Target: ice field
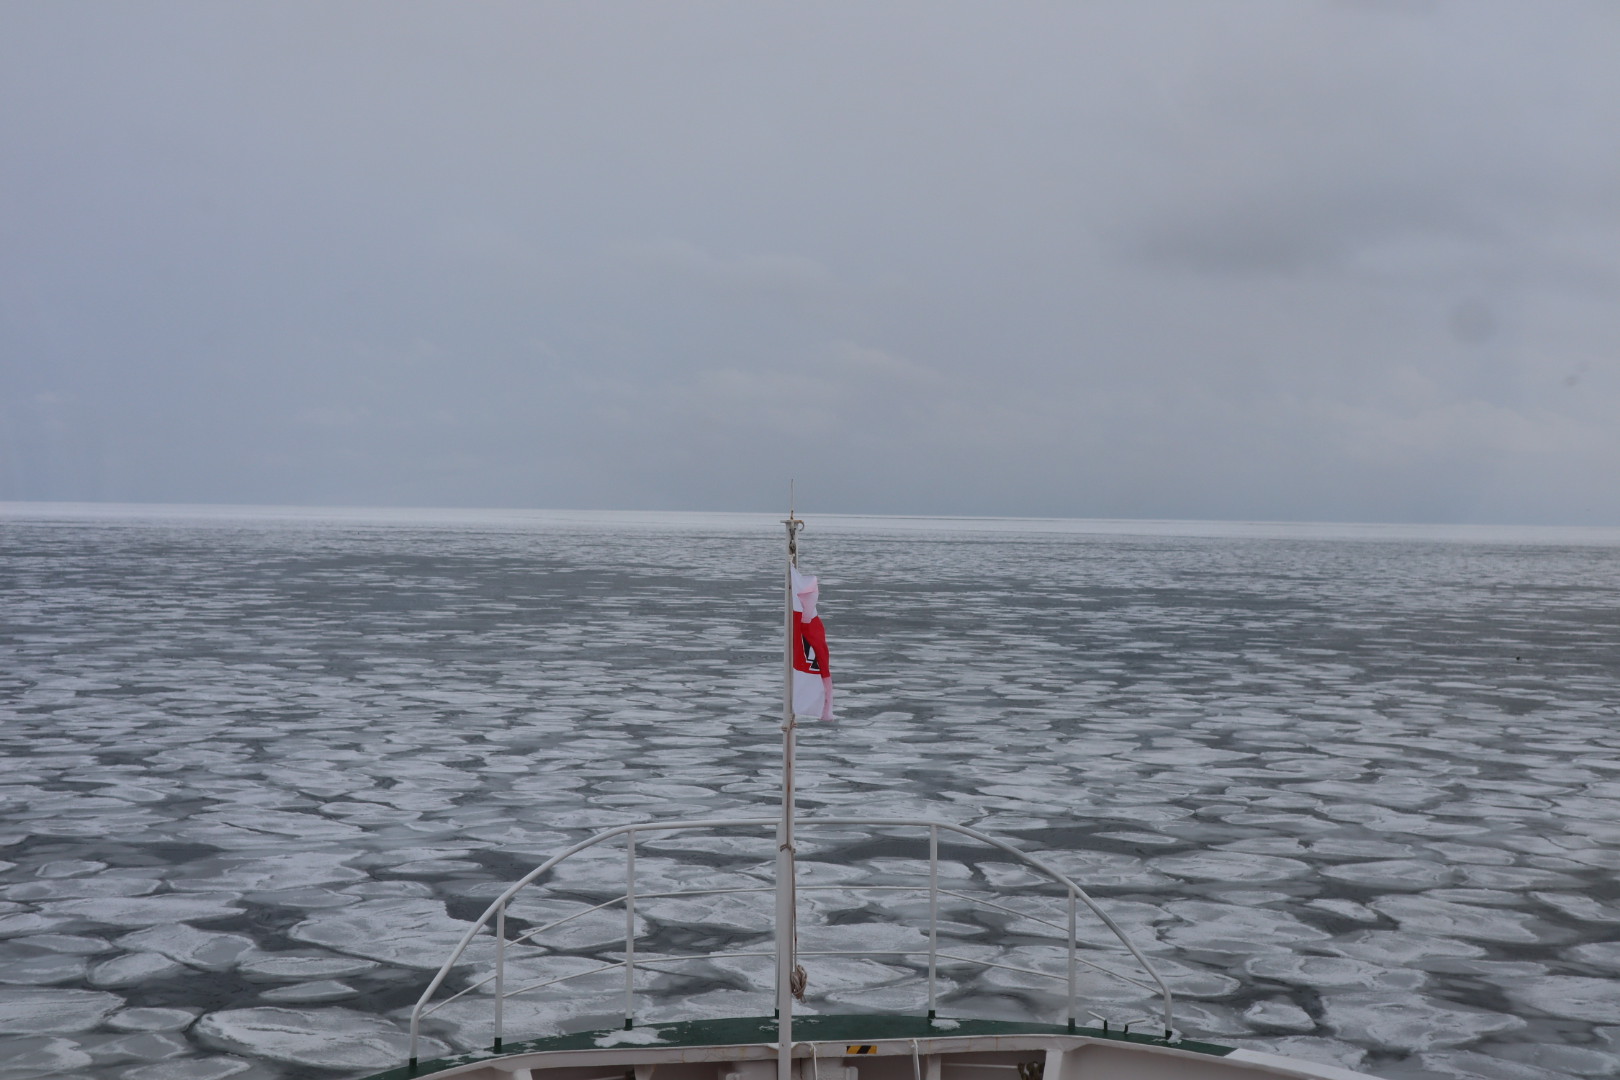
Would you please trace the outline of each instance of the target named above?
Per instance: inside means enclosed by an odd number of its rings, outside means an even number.
[[[1601,532],[838,519],[813,517],[802,541],[806,569],[820,576],[841,720],[800,734],[802,813],[941,817],[1010,838],[1083,882],[1163,969],[1189,1035],[1347,1064],[1393,1080],[1424,1076],[1524,1080],[1620,1076],[1620,536]],[[403,1061],[403,1017],[452,943],[501,886],[595,830],[651,816],[770,816],[777,793],[781,528],[768,516],[130,511],[9,506],[0,522],[0,1078],[321,1080],[362,1075]],[[741,958],[643,978],[639,1018],[770,1013],[769,965]],[[770,900],[717,897],[651,902],[640,911],[647,952],[769,946]],[[858,891],[803,894],[803,947],[916,948],[917,901]],[[770,850],[757,836],[643,839],[641,886],[768,883]],[[810,959],[809,1011],[922,1010],[921,960]],[[804,837],[804,883],[908,881],[917,837],[837,828]],[[621,1022],[622,974],[552,988],[507,1006],[508,1039]],[[1059,1016],[1061,984],[943,964],[941,1014]],[[1036,922],[953,910],[946,915],[956,954],[1038,967],[1061,949]],[[513,907],[520,926],[584,908],[620,888],[622,844],[563,865],[554,889]],[[607,910],[512,958],[525,971],[573,970],[622,949],[623,913]],[[1025,872],[992,852],[948,844],[941,876],[963,888],[1021,889]],[[473,993],[432,1019],[425,1054],[488,1041],[489,999]],[[1084,1007],[1118,1019],[1152,1012],[1140,991],[1087,976]]]

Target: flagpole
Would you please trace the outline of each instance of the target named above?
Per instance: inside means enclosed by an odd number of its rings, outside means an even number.
[[[793,976],[796,965],[796,897],[794,831],[795,797],[794,793],[795,719],[793,708],[793,591],[792,572],[796,562],[796,534],[803,523],[796,518],[790,496],[790,511],[785,523],[787,531],[787,565],[785,572],[783,741],[782,748],[782,815],[779,823],[776,868],[776,948],[777,956],[778,1080],[792,1080],[792,1032]]]

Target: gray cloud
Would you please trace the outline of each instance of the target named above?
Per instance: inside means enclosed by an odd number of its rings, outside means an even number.
[[[765,508],[796,475],[808,503],[849,511],[1578,522],[1620,519],[1620,65],[1620,10],[1609,4],[1254,2],[1222,5],[781,5],[275,4],[5,5],[0,19],[0,499],[130,499],[394,504]]]

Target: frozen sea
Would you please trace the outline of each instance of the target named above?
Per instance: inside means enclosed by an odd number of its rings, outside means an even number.
[[[649,816],[770,816],[777,790],[781,532],[772,516],[275,510],[0,505],[0,1078],[336,1080],[400,1063],[402,1018],[452,940],[506,882],[591,832]],[[1168,975],[1188,1034],[1347,1064],[1386,1078],[1620,1076],[1620,531],[813,517],[802,541],[806,569],[820,574],[842,718],[803,729],[799,764],[804,814],[941,817],[1007,836],[1085,883]],[[769,948],[769,902],[717,897],[643,903],[643,953]],[[910,893],[805,891],[803,948],[916,949],[918,902]],[[769,844],[757,836],[645,838],[637,850],[642,889],[767,883]],[[769,1013],[768,969],[745,957],[644,975],[637,1015]],[[809,1010],[923,1009],[922,962],[809,957]],[[847,829],[804,834],[804,882],[914,882],[915,834]],[[1060,1016],[1061,984],[953,961],[941,966],[941,1014]],[[1045,923],[950,902],[944,916],[954,955],[1037,969],[1061,953]],[[508,1009],[508,1038],[620,1022],[622,974],[552,988]],[[537,978],[619,955],[624,916],[611,910],[572,921],[545,948],[519,947],[513,964]],[[566,865],[551,890],[513,908],[517,928],[583,910],[615,892],[622,844]],[[1038,913],[1040,889],[1006,856],[946,843],[941,876],[964,895],[994,889],[1017,912]],[[489,999],[475,992],[433,1018],[427,1053],[487,1041]],[[1086,975],[1083,1010],[1122,1020],[1151,1011],[1139,990]]]

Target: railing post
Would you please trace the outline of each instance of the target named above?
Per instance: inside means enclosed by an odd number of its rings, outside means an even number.
[[[635,912],[635,861],[636,835],[633,829],[627,835],[626,880],[626,940],[624,1029],[629,1030],[633,1027]]]
[[[504,975],[504,957],[506,942],[505,915],[506,906],[503,901],[497,908],[495,933],[496,938],[495,1006],[493,1052],[501,1052],[503,1045]]]
[[[1073,1032],[1076,1028],[1077,997],[1076,954],[1076,928],[1077,896],[1071,887],[1068,892],[1068,1031]]]
[[[420,1002],[413,1008],[410,1020],[409,1053],[409,1071],[414,1076],[418,1063],[418,1047],[419,1025],[421,1006]]]
[[[929,829],[930,837],[929,849],[930,871],[929,889],[930,909],[929,950],[927,986],[927,1015],[930,1020],[936,1018],[936,974],[938,907],[938,828],[931,824]]]

